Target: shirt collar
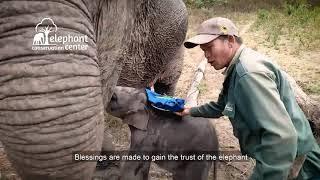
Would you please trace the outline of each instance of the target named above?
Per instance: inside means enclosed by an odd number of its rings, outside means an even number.
[[[222,74],[225,75],[226,78],[230,73],[233,66],[237,61],[242,51],[245,47],[245,46],[243,43],[238,49],[236,52],[229,65],[223,72]]]

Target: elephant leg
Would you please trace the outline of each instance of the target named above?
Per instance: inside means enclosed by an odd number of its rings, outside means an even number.
[[[121,169],[121,179],[124,180],[148,180],[149,171],[151,162],[149,161],[128,161],[127,163],[126,161]]]
[[[140,161],[136,160],[138,161],[125,161],[122,167],[121,168],[121,180],[148,180],[149,171],[150,167],[151,161],[143,161],[145,160]],[[128,156],[129,155],[134,153],[138,153],[142,156],[140,153],[145,152],[151,152],[150,150],[149,143],[150,139],[148,135],[147,131],[140,130],[130,125],[129,126],[131,134],[130,149]]]
[[[183,53],[184,51],[182,47],[176,52],[176,54],[168,64],[167,63],[166,69],[162,74],[160,78],[158,79],[154,85],[154,88],[157,93],[164,94],[172,96],[174,95],[177,83],[181,74],[183,65]]]
[[[141,0],[134,1],[136,11],[133,14],[134,20],[134,27],[130,33],[130,38],[127,43],[128,52],[123,56],[124,64],[118,83],[119,86],[126,86],[138,88],[144,88],[153,83],[169,68],[168,73],[163,76],[163,80],[158,81],[164,85],[168,85],[175,84],[179,75],[179,71],[176,75],[172,72],[176,70],[181,71],[182,66],[177,66],[178,69],[174,69],[174,65],[182,64],[183,58],[178,59],[178,53],[185,38],[187,27],[187,10],[182,0],[169,0],[165,1],[153,0],[149,1]],[[173,94],[172,86],[158,91],[162,92],[166,92],[166,94]],[[172,66],[167,64],[172,64]]]
[[[196,180],[194,179],[201,180],[207,180],[211,163],[212,162],[194,161],[192,162],[187,162],[189,163],[185,166],[177,169],[173,174],[173,180]]]
[[[120,161],[110,161],[106,160],[101,162],[99,160],[97,163],[97,167],[95,172],[92,179],[118,180],[120,176]],[[106,130],[105,129],[104,136],[102,147],[101,155],[108,155],[108,151],[109,152],[115,151],[115,147],[112,141],[112,135]]]

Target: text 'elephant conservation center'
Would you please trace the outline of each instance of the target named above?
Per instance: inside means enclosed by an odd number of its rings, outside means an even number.
[[[88,49],[88,36],[86,35],[79,35],[73,34],[63,35],[59,35],[59,30],[57,24],[50,18],[43,18],[35,27],[35,33],[32,44],[32,50],[42,50],[40,51],[46,50],[50,51],[51,50],[63,50],[72,51],[77,50],[84,51]]]

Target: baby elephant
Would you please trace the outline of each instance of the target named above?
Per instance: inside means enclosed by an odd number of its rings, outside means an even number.
[[[171,112],[166,112],[155,109],[147,102],[147,97],[144,89],[138,89],[127,87],[116,87],[108,108],[110,114],[120,118],[129,125],[131,133],[131,140],[130,151],[155,153],[159,154],[169,152],[199,152],[210,152],[213,154],[218,152],[218,141],[215,130],[206,118],[197,118],[188,116],[183,118]],[[189,161],[154,161],[161,167],[171,172],[174,180],[207,180],[208,174],[212,161],[194,161],[189,159]],[[147,180],[150,166],[151,158],[150,161],[126,161],[121,171],[122,179],[132,179]],[[181,154],[177,157],[181,158]],[[188,158],[195,158],[191,156]]]

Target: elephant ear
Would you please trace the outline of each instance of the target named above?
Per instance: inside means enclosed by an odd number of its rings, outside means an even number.
[[[143,130],[147,130],[147,128],[149,117],[149,113],[144,108],[144,104],[142,108],[142,109],[139,110],[134,112],[135,111],[130,112],[124,119],[123,122],[133,126],[138,129]]]
[[[130,110],[126,116],[124,118],[123,122],[133,126],[138,129],[143,130],[147,130],[147,127],[149,119],[149,114],[147,110],[145,109],[146,101],[146,96],[144,93],[138,95],[138,103],[133,103],[129,106],[132,106],[129,108]]]

